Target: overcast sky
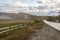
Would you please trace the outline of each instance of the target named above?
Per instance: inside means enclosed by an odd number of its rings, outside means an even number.
[[[12,5],[21,6],[29,6],[27,5],[37,6],[38,5],[37,0],[0,0],[0,3],[4,3]]]
[[[0,0],[0,12],[16,12],[17,10],[17,13],[20,9],[17,7],[24,6],[38,6],[42,5],[46,6],[47,4],[47,7],[51,7],[52,6],[58,8],[60,11],[60,9],[55,5],[60,5],[60,0]],[[52,3],[49,2],[52,1]],[[17,8],[12,8],[15,7]],[[55,2],[56,2],[56,3],[55,4]],[[55,8],[54,7],[54,9],[55,9]],[[13,10],[12,11],[12,9],[13,9]],[[60,7],[60,6],[59,6],[59,7]]]

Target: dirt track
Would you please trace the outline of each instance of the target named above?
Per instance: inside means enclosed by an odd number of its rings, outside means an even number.
[[[34,31],[36,32],[32,34],[28,39],[29,40],[60,40],[60,32],[56,30],[50,26],[46,24],[45,24],[43,28],[40,30],[38,30],[38,29]]]

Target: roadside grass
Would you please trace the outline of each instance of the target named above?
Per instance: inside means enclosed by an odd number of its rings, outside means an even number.
[[[44,26],[44,22],[41,20],[34,20],[34,23],[27,24],[29,25],[26,27],[16,29],[12,31],[7,32],[3,34],[0,34],[0,40],[27,40],[28,38],[31,34],[32,33],[33,33],[35,29],[40,29]],[[14,23],[13,25],[15,25]],[[9,26],[11,26],[10,24]]]
[[[44,22],[41,20],[35,20],[34,23],[33,23],[29,25],[35,29],[40,29],[44,26]]]
[[[36,25],[35,23],[33,27],[36,29],[41,29],[43,27],[43,23],[37,23]]]
[[[27,40],[30,34],[34,32],[34,30],[30,30],[29,28],[24,28],[20,29],[20,28],[6,33],[3,35],[3,33],[0,37],[0,39],[5,40]]]
[[[4,38],[13,33],[15,30],[13,30],[0,34],[0,38]]]

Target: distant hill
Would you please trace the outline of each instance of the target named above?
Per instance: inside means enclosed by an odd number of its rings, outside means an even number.
[[[38,16],[32,15],[25,13],[16,13],[18,14],[12,13],[8,13],[0,12],[0,20],[11,19],[36,19],[40,17]]]
[[[0,20],[7,19],[15,19],[16,15],[13,13],[6,13],[0,12]]]

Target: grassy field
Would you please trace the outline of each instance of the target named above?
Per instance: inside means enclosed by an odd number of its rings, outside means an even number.
[[[24,24],[28,24],[28,26],[23,28],[19,28],[12,31],[6,32],[8,33],[2,34],[0,36],[0,40],[27,40],[28,38],[31,34],[32,33],[33,33],[35,29],[41,29],[42,28],[44,23],[42,22],[44,21],[39,20],[41,21],[35,20],[34,21],[34,22],[30,20],[31,21],[23,20],[25,21],[19,20],[15,20],[11,21],[12,20],[8,21],[2,21],[2,23],[0,23],[1,26],[4,25],[10,24],[9,25],[9,26],[14,25],[16,24],[14,23],[19,24],[20,23]],[[5,24],[5,23],[6,23],[7,24]],[[1,25],[1,24],[2,24],[2,25]]]
[[[33,23],[35,21],[31,20],[2,20],[4,21],[0,21],[0,25],[3,25],[1,26],[6,25],[11,25],[20,24],[24,24]]]

